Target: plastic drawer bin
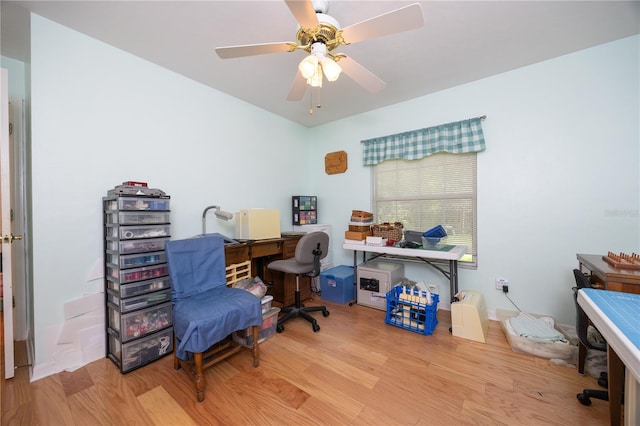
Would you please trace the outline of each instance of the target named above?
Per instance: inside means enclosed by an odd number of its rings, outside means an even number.
[[[441,225],[437,225],[423,233],[422,240],[423,246],[428,247],[434,247],[439,243],[441,239],[447,237],[447,232]]]
[[[167,264],[158,264],[160,265],[121,270],[118,266],[107,264],[106,268],[107,272],[107,276],[122,284],[131,282],[151,279],[161,277],[168,275],[168,269]]]
[[[431,292],[431,304],[428,303],[428,292],[412,288],[408,288],[401,286],[395,286],[386,294],[387,304],[385,323],[409,330],[420,334],[431,335],[438,323],[437,316],[437,307],[439,300],[439,295]]]
[[[280,313],[280,308],[273,308],[267,313],[263,313],[263,321],[259,333],[259,338],[258,342],[259,344],[275,334],[277,326],[279,311]],[[253,337],[252,328],[247,329],[238,331],[233,333],[233,337],[234,341],[241,344],[246,347],[253,347]]]
[[[322,299],[342,304],[344,304],[355,301],[354,267],[341,265],[324,271],[320,273],[320,286]]]
[[[172,325],[172,304],[169,302],[164,304],[128,313],[123,314],[119,312],[119,307],[111,304],[107,304],[109,315],[109,327],[118,333],[122,342],[126,342],[130,340],[145,336]]]
[[[142,225],[140,226],[128,225],[106,224],[106,236],[112,238],[119,238],[124,240],[133,239],[147,238],[170,237],[170,225],[167,224],[163,225]]]
[[[127,343],[122,344],[112,330],[109,330],[108,337],[108,357],[118,365],[123,373],[125,373],[149,363],[173,352],[173,328],[170,327],[146,337]]]
[[[158,291],[124,299],[119,297],[118,293],[108,290],[107,301],[120,307],[120,312],[124,313],[139,309],[145,308],[157,305],[162,303],[171,301],[171,289],[169,289]]]
[[[171,283],[169,275],[161,278],[127,284],[123,284],[107,279],[107,289],[112,291],[121,298],[131,297],[160,290],[171,288]]]
[[[169,238],[158,238],[156,239],[130,240],[122,241],[115,239],[107,240],[107,245],[106,249],[111,251],[118,252],[121,254],[129,254],[151,252],[165,250],[165,245]]]
[[[265,295],[265,296],[261,298],[262,315],[263,314],[268,313],[272,308],[273,295]]]
[[[111,212],[106,212],[106,223],[112,224],[133,225],[138,225],[161,224],[170,223],[170,212],[165,212],[161,211],[153,212],[115,211]]]
[[[105,208],[107,210],[120,210],[143,211],[147,211],[170,210],[170,199],[156,198],[125,197],[124,197],[117,197],[116,199],[110,200],[106,203]]]
[[[127,268],[147,266],[166,262],[166,256],[164,250],[159,252],[143,253],[122,255],[118,253],[106,252],[106,262],[119,266],[121,268]]]

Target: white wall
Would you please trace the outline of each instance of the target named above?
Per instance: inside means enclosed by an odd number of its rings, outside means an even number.
[[[523,310],[551,314],[566,324],[573,322],[570,289],[576,252],[637,251],[640,236],[639,205],[639,37],[633,37],[308,130],[42,18],[33,15],[31,79],[32,100],[34,293],[36,364],[49,362],[45,337],[63,321],[62,305],[102,286],[101,280],[88,280],[91,269],[102,260],[101,198],[107,190],[125,180],[142,180],[172,195],[172,232],[174,239],[200,234],[202,209],[209,204],[220,204],[228,211],[257,206],[280,209],[284,230],[289,228],[290,195],[310,192],[319,196],[320,221],[333,225],[333,264],[351,264],[352,254],[341,249],[341,231],[345,230],[352,209],[370,209],[370,170],[361,166],[360,140],[487,114],[484,126],[488,149],[478,156],[479,269],[461,271],[460,287],[482,290],[489,309],[512,307],[502,294],[493,289],[495,276],[507,277],[512,283],[510,295]],[[349,153],[349,170],[344,174],[327,176],[324,172],[323,156],[339,149]],[[422,267],[409,266],[407,276],[426,277],[446,290],[445,280]],[[301,161],[292,162],[280,152],[299,152]],[[211,221],[211,230],[232,234],[231,230]]]
[[[25,99],[26,93],[26,78],[25,71],[26,67],[24,63],[4,56],[0,56],[0,64],[3,68],[7,69],[9,74],[8,83],[8,92],[9,98],[18,99]]]
[[[91,280],[92,269],[102,262],[103,241],[101,199],[110,189],[126,180],[146,181],[152,187],[162,189],[172,197],[172,238],[185,238],[201,233],[201,213],[209,204],[219,204],[229,211],[250,207],[274,208],[283,211],[283,224],[289,224],[290,194],[304,192],[303,181],[289,177],[302,175],[305,164],[291,161],[280,152],[304,152],[304,128],[40,17],[32,15],[32,28],[32,104],[34,295],[36,365],[48,361],[47,347],[63,320],[63,304],[102,287],[101,279]],[[215,228],[220,222],[211,221],[207,231],[233,235],[233,229]]]
[[[317,165],[314,169],[312,186],[318,196],[322,220],[334,224],[334,264],[352,264],[352,254],[341,249],[340,231],[346,230],[351,209],[371,209],[370,170],[361,166],[361,140],[483,115],[488,115],[483,124],[487,151],[478,154],[478,270],[461,270],[459,287],[483,291],[488,310],[516,308],[493,286],[496,277],[508,278],[511,283],[509,295],[522,310],[552,315],[562,323],[573,324],[574,311],[571,288],[574,284],[572,269],[577,266],[576,253],[637,252],[640,248],[639,190],[640,118],[640,37],[636,36],[551,60],[316,128],[310,158],[322,158],[327,152],[346,150],[349,155],[349,170],[343,175],[325,175]],[[409,266],[406,276],[439,282],[442,294],[449,287],[443,276],[431,274],[426,266]]]

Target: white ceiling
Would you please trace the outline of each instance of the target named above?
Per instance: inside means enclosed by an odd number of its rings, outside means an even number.
[[[298,25],[284,1],[2,1],[2,54],[20,60],[28,33],[24,11],[13,6],[18,5],[35,13],[295,122],[310,127],[428,94],[579,50],[640,33],[640,1],[421,1],[425,24],[424,28],[340,47],[335,51],[347,54],[388,83],[381,93],[371,95],[343,74],[335,83],[325,83],[320,93],[322,107],[310,115],[309,88],[301,102],[286,101],[299,61],[305,56],[303,51],[221,60],[214,51],[214,47],[259,43],[294,41]],[[328,13],[344,27],[405,6],[414,1],[345,1],[331,0]]]

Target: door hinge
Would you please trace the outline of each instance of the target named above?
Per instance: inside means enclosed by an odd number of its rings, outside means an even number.
[[[12,135],[13,133],[13,123],[9,123],[9,135]]]

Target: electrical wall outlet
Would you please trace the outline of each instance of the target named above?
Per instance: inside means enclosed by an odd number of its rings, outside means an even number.
[[[507,279],[503,278],[496,278],[495,285],[496,283],[496,290],[500,290],[501,291],[503,290],[503,286],[509,286],[509,282]]]

